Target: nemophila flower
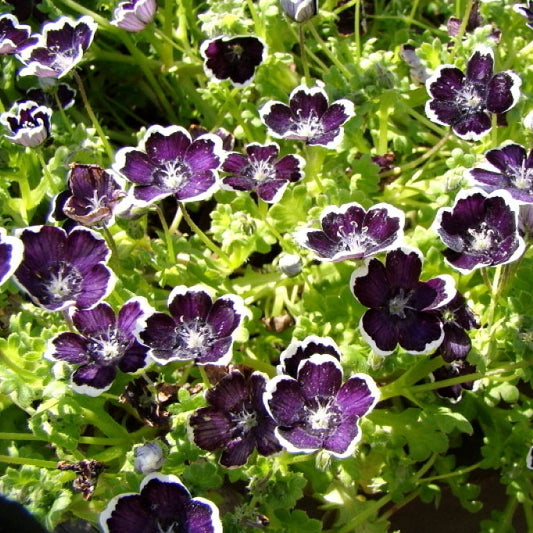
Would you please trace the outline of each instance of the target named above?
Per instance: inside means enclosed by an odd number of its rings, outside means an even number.
[[[35,102],[30,100],[26,100],[14,104],[9,111],[5,112],[0,115],[0,121],[9,133],[6,138],[15,143],[27,147],[36,147],[43,143],[50,135],[52,110],[48,107],[39,105]]]
[[[379,392],[372,378],[364,374],[356,374],[343,383],[343,373],[339,360],[328,354],[316,354],[300,363],[296,377],[285,375],[278,375],[267,383],[264,397],[267,408],[277,425],[275,433],[283,446],[291,453],[311,453],[318,450],[323,450],[338,458],[344,458],[353,454],[356,444],[361,438],[359,422],[362,417],[370,412],[378,401]]]
[[[308,359],[313,355],[317,354],[330,355],[340,361],[341,357],[340,351],[336,343],[329,337],[319,337],[314,335],[310,335],[301,341],[296,339],[292,340],[285,350],[280,353],[280,360],[277,369],[277,374],[287,375],[296,378],[299,366],[302,361]]]
[[[457,359],[433,371],[432,377],[435,382],[446,380],[475,373],[477,370],[475,366],[470,364],[464,359]],[[473,390],[475,386],[475,381],[465,382],[446,386],[436,389],[436,393],[440,396],[447,399],[453,403],[457,403],[462,399],[463,391],[466,390]]]
[[[77,21],[64,16],[53,22],[45,23],[41,34],[35,44],[22,50],[19,57],[26,66],[18,73],[22,76],[31,75],[48,78],[61,78],[70,72],[80,61],[92,42],[97,26],[96,22],[89,16],[82,16]]]
[[[0,226],[0,285],[6,282],[12,275],[18,267],[23,257],[23,245],[21,240],[16,237],[6,235],[6,230]]]
[[[465,359],[471,348],[471,341],[467,331],[473,329],[478,329],[480,325],[475,315],[468,305],[465,298],[461,293],[457,292],[454,298],[449,302],[438,310],[443,324],[444,338],[436,353],[449,363],[458,359]]]
[[[280,138],[301,140],[310,145],[320,145],[330,148],[334,148],[341,142],[343,133],[342,125],[349,119],[355,115],[353,103],[346,99],[337,100],[330,105],[326,92],[320,85],[310,88],[302,85],[295,88],[291,93],[289,99],[289,105],[276,101],[268,101],[260,110],[260,116],[272,136]]]
[[[525,245],[517,230],[517,218],[518,206],[506,191],[496,191],[490,194],[478,189],[460,191],[452,208],[442,208],[438,210],[433,228],[447,247],[443,252],[448,263],[457,270],[463,273],[468,273],[477,268],[497,265],[512,262],[522,255]]]
[[[156,125],[149,127],[137,148],[128,147],[120,149],[116,155],[114,169],[134,183],[133,194],[135,200],[145,205],[158,201],[173,194],[179,202],[197,201],[209,197],[217,187],[218,168],[222,162],[224,154],[220,137],[210,134],[202,135],[193,140],[190,135],[184,128],[177,126],[162,127]]]
[[[128,1],[120,1],[113,13],[113,18],[110,23],[129,32],[141,32],[147,25],[151,23],[157,10],[157,4],[156,0],[136,0]]]
[[[222,179],[222,188],[238,191],[255,191],[260,199],[269,203],[274,203],[280,200],[289,183],[294,183],[303,178],[303,169],[305,162],[300,156],[292,154],[278,159],[279,153],[279,146],[275,143],[264,145],[253,143],[246,146],[246,155],[233,152],[227,155],[222,165],[221,170],[231,175]]]
[[[523,146],[511,143],[497,149],[488,150],[485,154],[486,161],[475,168],[467,171],[467,176],[477,185],[488,192],[492,192],[501,189],[506,190],[516,200],[521,203],[533,203],[533,150],[528,154]]]
[[[71,194],[64,204],[62,209],[66,216],[85,226],[102,225],[108,224],[111,220],[116,206],[126,195],[111,173],[96,165],[81,164],[75,163],[71,167],[68,179],[68,184]]]
[[[217,81],[229,80],[237,87],[244,87],[250,83],[258,66],[264,61],[266,54],[266,44],[260,39],[253,36],[224,36],[211,39],[203,42],[200,48],[200,52],[204,60],[204,69],[208,77]]]
[[[67,234],[65,230],[51,226],[34,226],[23,229],[19,236],[24,245],[24,254],[22,262],[14,274],[14,278],[22,289],[27,292],[34,303],[50,311],[60,311],[73,305],[84,310],[93,307],[109,294],[113,287],[115,279],[113,273],[106,265],[110,252],[105,240],[96,233],[86,228],[77,227]]]
[[[457,294],[453,278],[447,275],[438,276],[427,281],[419,281],[422,267],[422,255],[418,250],[406,247],[391,251],[387,255],[384,264],[376,258],[369,259],[352,273],[350,285],[354,296],[363,305],[369,308],[360,319],[360,328],[363,337],[378,355],[390,355],[399,344],[407,352],[416,354],[433,351],[441,344],[444,335],[442,321],[435,311],[447,304]]]
[[[329,206],[321,213],[320,220],[322,229],[303,229],[295,234],[296,241],[302,246],[314,252],[319,260],[336,262],[349,259],[358,260],[395,247],[403,237],[403,228],[405,221],[404,213],[391,205],[384,203],[376,204],[367,211],[357,203],[353,202],[339,206]]]
[[[229,468],[238,467],[244,465],[255,448],[260,454],[266,457],[283,449],[274,434],[275,424],[264,406],[263,397],[268,376],[256,371],[247,377],[236,369],[225,376],[212,388],[206,391],[205,397],[210,406],[197,409],[189,419],[193,439],[196,445],[203,449],[211,452],[222,449],[220,464]]]
[[[171,315],[157,312],[151,315],[146,322],[146,328],[139,334],[142,341],[150,347],[150,356],[158,363],[163,365],[173,361],[192,361],[200,365],[210,364],[219,365],[227,365],[232,355],[233,335],[246,312],[241,298],[235,295],[226,295],[214,300],[200,285],[190,287],[176,286],[169,295],[168,306]]]
[[[127,373],[132,373],[146,366],[148,348],[137,341],[136,335],[144,326],[144,319],[150,309],[145,297],[136,297],[126,302],[116,316],[110,305],[103,302],[91,309],[76,309],[72,315],[72,321],[79,333],[69,332],[61,333],[52,339],[45,355],[46,359],[78,365],[71,378],[71,384],[74,391],[91,396],[97,396],[111,387],[117,373],[117,369]]]
[[[484,46],[478,48],[473,54],[467,63],[466,74],[453,65],[442,65],[437,70],[426,82],[426,87],[431,98],[426,104],[426,113],[430,120],[439,124],[451,126],[455,134],[464,140],[478,140],[491,130],[491,113],[502,114],[511,109],[517,102],[520,95],[521,80],[513,71],[494,73],[494,58],[492,49]]]
[[[278,263],[278,267],[281,272],[288,277],[292,277],[296,276],[302,272],[302,260],[300,256],[295,254],[282,253],[279,257]]]
[[[24,48],[33,44],[37,41],[37,36],[32,36],[30,26],[24,24],[20,24],[17,18],[11,14],[5,13],[0,15],[0,55],[15,54],[21,52]]]
[[[53,95],[38,88],[34,87],[26,91],[26,99],[32,100],[38,104],[46,106],[54,110],[59,109],[56,100]],[[74,105],[77,92],[69,85],[65,83],[59,83],[55,89],[60,104],[63,109],[68,109]]]
[[[519,4],[513,4],[513,10],[527,19],[526,25],[533,30],[533,1],[528,1],[527,3]]]
[[[193,498],[187,489],[176,476],[153,473],[144,478],[140,486],[140,494],[126,493],[114,497],[100,515],[99,520],[103,533],[223,533],[222,524],[220,520],[218,508],[209,500],[199,497]]]
[[[308,20],[318,13],[318,0],[280,0],[281,7],[285,14],[293,20],[300,23]]]

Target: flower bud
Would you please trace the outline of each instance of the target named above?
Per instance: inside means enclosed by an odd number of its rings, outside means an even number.
[[[135,458],[134,463],[134,467],[137,472],[145,475],[157,471],[161,468],[164,461],[164,456],[160,445],[154,442],[150,442],[135,448],[134,453]]]
[[[317,14],[318,10],[318,0],[280,0],[282,10],[293,20],[299,23],[305,22]]]

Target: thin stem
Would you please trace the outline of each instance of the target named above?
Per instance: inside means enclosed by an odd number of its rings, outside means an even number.
[[[183,214],[183,217],[186,222],[193,231],[207,247],[210,250],[216,255],[222,259],[230,267],[232,263],[230,258],[227,254],[223,252],[221,248],[216,245],[194,222],[187,211],[185,205],[181,202],[177,203]]]
[[[391,495],[387,494],[378,500],[369,505],[363,512],[357,514],[354,518],[338,529],[338,533],[352,533],[357,530],[358,527],[363,524],[371,517],[375,514],[385,505],[391,500]]]
[[[156,204],[156,211],[158,215],[164,233],[167,246],[167,250],[168,258],[171,265],[175,262],[176,255],[174,249],[172,237],[170,230],[163,212],[160,206]]]
[[[92,123],[100,138],[110,161],[114,160],[114,151],[109,142],[106,135],[103,130],[95,114],[89,101],[84,87],[83,82],[77,71],[74,70],[74,78],[77,84],[87,113]]]
[[[57,107],[61,116],[62,122],[65,128],[69,134],[72,134],[73,129],[72,128],[69,120],[66,115],[65,110],[59,98],[58,91],[58,87],[56,86],[53,91],[53,96]]]
[[[464,37],[469,20],[470,16],[473,6],[473,0],[468,0],[463,16],[459,30],[455,38],[455,45],[452,51],[452,57],[454,57],[459,45]]]
[[[479,468],[482,463],[482,461],[474,464],[467,467],[444,474],[426,477],[419,480],[422,483],[430,483],[436,481],[445,480],[454,477],[460,476],[466,474],[475,470]]]
[[[300,52],[301,61],[305,79],[307,84],[311,84],[312,83],[310,75],[309,66],[307,61],[305,43],[305,37],[303,25],[301,22],[298,26],[298,38],[299,42]]]
[[[114,257],[118,260],[118,250],[113,236],[106,225],[104,224],[102,228],[102,231],[107,242],[107,243],[111,250]]]
[[[57,468],[57,461],[49,461],[38,459],[27,458],[21,457],[13,457],[4,455],[0,455],[0,462],[11,464],[22,465],[27,465],[34,466],[42,468],[55,469]]]

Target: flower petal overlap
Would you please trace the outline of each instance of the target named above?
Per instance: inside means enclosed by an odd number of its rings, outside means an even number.
[[[403,237],[403,227],[405,223],[405,217],[402,211],[388,204],[383,203],[377,204],[367,211],[357,203],[353,202],[338,207],[334,206],[327,207],[320,216],[321,230],[311,229],[301,230],[295,234],[296,241],[302,246],[314,252],[319,260],[336,262],[351,259],[358,260],[398,246]]]
[[[508,193],[502,190],[489,194],[479,189],[472,189],[459,192],[453,208],[440,208],[433,224],[433,228],[447,247],[443,252],[447,262],[458,271],[466,273],[478,268],[509,263],[521,256],[525,248],[524,240],[519,235],[517,227],[518,206]]]
[[[450,302],[456,294],[454,279],[448,275],[441,275],[424,282],[418,280],[423,266],[421,252],[413,248],[405,247],[388,252],[384,263],[375,258],[371,258],[353,272],[350,284],[354,296],[363,306],[370,308],[361,316],[360,329],[363,337],[378,355],[390,355],[398,345],[411,354],[425,353],[435,350],[442,342],[444,336],[442,320],[435,311]]]
[[[50,136],[52,111],[50,108],[30,100],[25,100],[14,104],[9,111],[5,112],[0,115],[0,121],[9,133],[5,137],[12,142],[23,146],[32,148],[40,145],[46,141]]]
[[[17,17],[9,13],[0,14],[0,55],[16,54],[20,52],[26,47],[36,43],[37,41],[37,37],[31,35],[31,30],[30,26],[24,24],[20,24]]]
[[[432,121],[442,125],[449,125],[457,136],[463,139],[478,141],[491,130],[491,113],[500,115],[510,110],[517,102],[520,95],[521,80],[516,73],[509,71],[494,73],[494,55],[491,48],[483,46],[477,48],[467,63],[466,74],[453,65],[442,65],[436,71],[426,82],[426,87],[431,99],[426,102],[426,114]]]
[[[309,88],[301,84],[290,93],[288,106],[278,101],[268,101],[260,110],[261,119],[268,128],[270,134],[278,138],[302,140],[311,145],[320,145],[330,148],[335,148],[340,144],[343,134],[343,126],[349,119],[355,115],[353,103],[346,99],[341,99],[329,104],[328,96],[321,86]]]
[[[375,407],[379,397],[379,390],[371,377],[364,374],[356,374],[343,383],[343,373],[339,361],[329,354],[314,354],[299,365],[296,378],[286,375],[278,375],[267,383],[264,397],[267,408],[277,425],[275,432],[282,445],[291,453],[311,453],[321,449],[337,458],[345,458],[352,455],[361,437],[359,421]]]

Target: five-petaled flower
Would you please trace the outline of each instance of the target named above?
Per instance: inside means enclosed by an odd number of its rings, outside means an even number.
[[[12,142],[27,147],[36,147],[43,143],[50,135],[51,125],[50,121],[52,113],[50,108],[30,100],[25,100],[14,104],[9,111],[5,112],[0,115],[0,121],[10,133],[6,137]]]
[[[18,267],[23,257],[23,244],[21,240],[16,237],[6,235],[6,230],[0,226],[0,285],[1,285],[8,280]]]
[[[222,187],[232,190],[241,191],[255,191],[260,199],[269,203],[275,203],[281,198],[288,184],[298,182],[303,176],[302,170],[306,162],[300,156],[291,154],[278,159],[279,147],[275,142],[264,146],[253,142],[246,147],[246,155],[233,152],[227,155],[223,163],[221,170],[231,175],[222,179]]]
[[[31,29],[29,25],[20,24],[17,18],[11,14],[5,13],[0,16],[0,55],[15,54],[21,52],[24,48],[33,44],[37,41],[37,36],[31,36]]]
[[[311,145],[320,145],[330,148],[335,148],[341,142],[343,133],[342,125],[348,120],[355,115],[353,103],[346,99],[337,100],[330,105],[327,95],[323,88],[317,85],[311,88],[302,85],[295,88],[291,93],[289,99],[289,105],[276,101],[268,101],[260,110],[260,115],[262,120],[268,128],[270,134],[279,138],[302,140]]]
[[[189,420],[193,439],[197,446],[208,451],[223,450],[219,460],[221,465],[232,468],[244,465],[256,447],[260,455],[268,456],[280,451],[282,448],[274,434],[275,424],[265,407],[263,401],[267,377],[258,371],[246,376],[238,370],[234,370],[227,374],[212,388],[206,391],[205,398],[210,405],[196,410]]]
[[[97,396],[109,389],[112,385],[117,373],[117,368],[123,372],[132,373],[146,366],[148,348],[140,343],[136,337],[137,332],[144,327],[144,318],[151,309],[144,297],[136,297],[126,301],[116,316],[111,306],[103,302],[91,309],[76,309],[72,314],[72,321],[79,333],[69,332],[61,333],[52,339],[45,354],[46,359],[78,365],[71,377],[71,388],[76,392],[90,396]]]
[[[343,383],[343,373],[339,360],[328,354],[314,354],[300,363],[296,377],[285,375],[278,375],[267,383],[264,397],[267,408],[277,425],[275,432],[281,444],[291,453],[311,453],[315,451],[322,450],[338,458],[346,458],[352,454],[361,437],[359,420],[373,409],[379,398],[379,390],[371,377],[364,374],[356,374]]]
[[[51,226],[34,226],[23,229],[19,235],[24,245],[24,258],[13,276],[20,287],[27,292],[34,303],[50,311],[58,311],[73,306],[83,309],[94,307],[109,294],[113,287],[115,279],[114,274],[105,264],[109,258],[110,251],[104,239],[92,230],[81,227],[74,228],[69,234],[63,229]]]
[[[204,69],[207,76],[217,81],[229,80],[237,87],[244,87],[250,83],[258,66],[264,61],[266,53],[266,44],[260,39],[253,36],[224,36],[208,40],[203,42],[200,48],[200,52],[204,60]]]
[[[296,241],[302,246],[314,252],[319,260],[336,262],[349,259],[362,259],[378,253],[398,246],[399,242],[403,237],[403,228],[405,221],[405,217],[402,211],[386,203],[380,203],[375,205],[367,211],[357,203],[353,202],[336,207],[332,206],[325,208],[320,217],[322,229],[303,229],[295,234]]]
[[[199,201],[208,197],[217,189],[218,169],[223,159],[222,139],[218,136],[210,134],[201,135],[193,140],[190,135],[184,128],[177,126],[163,127],[154,124],[146,132],[137,149],[129,146],[121,149],[116,153],[114,169],[134,183],[133,197],[139,204],[146,205],[156,202],[173,194],[179,202]]]
[[[27,90],[25,95],[27,100],[32,100],[40,105],[46,106],[54,110],[58,110],[58,101],[64,111],[75,104],[76,90],[66,83],[59,83],[51,89],[56,93],[57,99],[53,95],[39,87],[34,87]]]
[[[31,75],[48,78],[61,78],[70,72],[82,59],[84,54],[91,44],[98,25],[90,16],[83,16],[76,20],[63,16],[53,22],[44,23],[42,33],[34,45],[24,48],[19,55],[20,59],[26,66],[18,73],[22,76]]]
[[[490,150],[485,153],[485,162],[474,168],[467,171],[467,176],[478,186],[488,192],[492,192],[500,189],[505,190],[516,200],[521,203],[533,203],[533,150],[528,154],[523,146],[514,143],[510,143],[499,148]]]
[[[475,366],[467,362],[465,358],[459,358],[433,371],[432,376],[435,382],[443,381],[454,378],[476,373],[477,370]],[[435,390],[438,395],[448,400],[452,403],[456,403],[462,400],[463,390],[473,390],[477,382],[473,380],[451,385],[444,386]]]
[[[193,361],[197,364],[227,365],[232,355],[233,335],[246,312],[242,299],[235,295],[225,295],[213,301],[212,297],[199,285],[191,287],[177,286],[171,291],[168,301],[169,315],[155,311],[146,321],[146,327],[140,334],[141,341],[150,347],[150,354],[153,360],[163,365],[173,361]]]
[[[156,0],[127,0],[119,2],[113,13],[113,18],[110,23],[129,32],[141,32],[153,19],[157,10],[157,4]]]
[[[376,258],[371,258],[353,272],[350,284],[354,296],[363,306],[370,308],[361,316],[360,329],[363,337],[377,354],[383,356],[391,354],[399,344],[406,352],[417,354],[433,351],[441,344],[444,334],[441,318],[435,311],[447,304],[456,294],[454,279],[448,275],[441,275],[424,282],[419,281],[422,267],[422,255],[417,249],[404,247],[388,252],[384,264]]]
[[[506,191],[499,190],[489,194],[479,189],[462,190],[457,196],[453,208],[439,208],[433,224],[433,228],[447,247],[443,252],[447,262],[459,272],[468,273],[477,268],[506,264],[519,258],[524,251],[525,245],[517,230],[517,221],[518,205]]]
[[[68,181],[68,186],[71,194],[62,207],[64,214],[84,226],[105,225],[110,223],[116,206],[124,198],[125,193],[111,173],[96,165],[80,164],[76,163],[71,165]]]
[[[431,99],[426,102],[426,115],[434,122],[444,125],[449,125],[457,136],[466,140],[478,140],[491,130],[491,113],[502,114],[511,109],[517,102],[520,95],[521,80],[516,73],[509,71],[494,73],[494,56],[491,48],[483,46],[477,49],[468,61],[465,74],[458,68],[453,65],[442,65],[437,70],[426,82],[426,87]]]
[[[192,498],[188,490],[176,476],[153,473],[144,478],[141,484],[139,494],[131,493],[120,494],[112,499],[100,516],[99,522],[104,533],[133,533],[162,532],[169,533],[173,532],[192,533],[219,533],[223,531],[218,508],[209,500],[199,497]]]

